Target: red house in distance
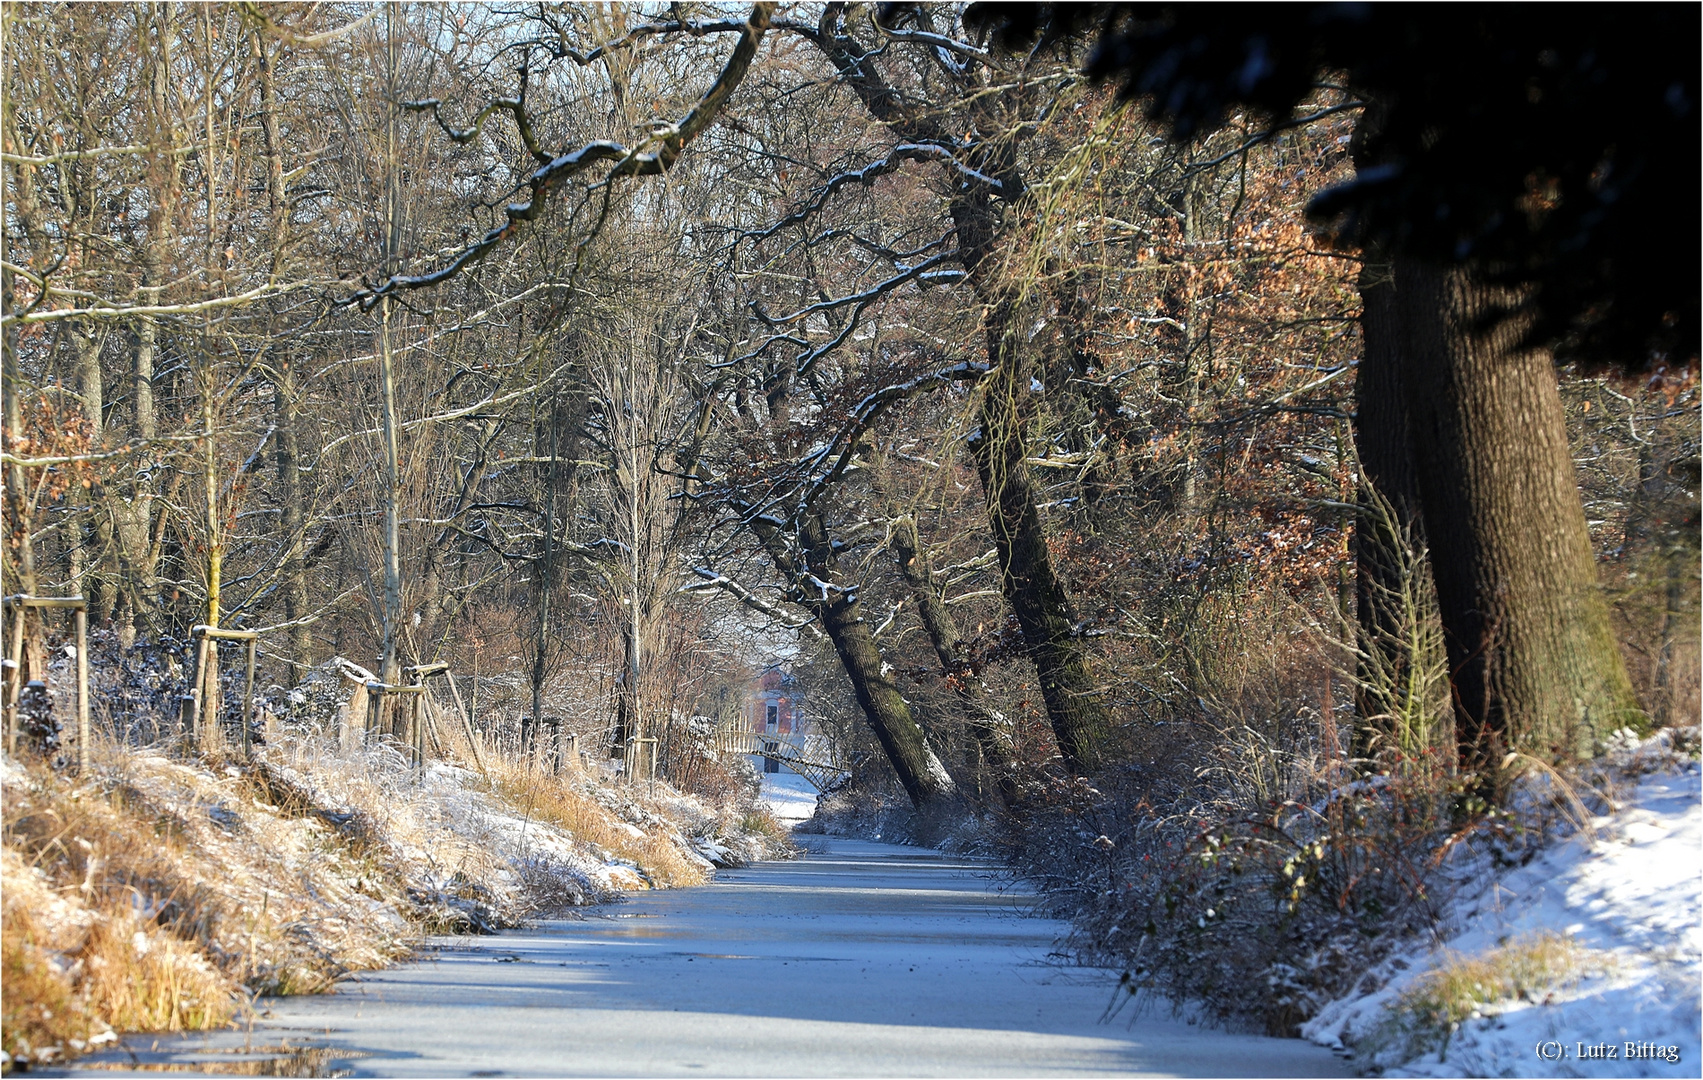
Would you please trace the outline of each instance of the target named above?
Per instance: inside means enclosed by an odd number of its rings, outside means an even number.
[[[798,711],[798,696],[792,675],[772,666],[763,672],[753,689],[748,706],[748,727],[754,734],[774,736],[789,736],[795,733],[802,734],[802,718]],[[781,763],[774,758],[764,757],[762,765],[763,771],[773,773],[781,771]]]

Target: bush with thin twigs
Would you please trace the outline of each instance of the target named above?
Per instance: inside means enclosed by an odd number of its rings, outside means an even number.
[[[1456,818],[1460,797],[1435,757],[1405,758],[1390,755],[1376,774],[1276,802],[1247,815],[1180,815],[1134,832],[1120,850],[1108,853],[1109,889],[1078,920],[1078,940],[1085,950],[1126,966],[1129,990],[1152,989],[1173,1001],[1197,1002],[1210,1018],[1288,1036],[1326,1002],[1347,991],[1362,974],[1396,947],[1434,925],[1444,893],[1439,868],[1451,847],[1498,825],[1488,817]]]

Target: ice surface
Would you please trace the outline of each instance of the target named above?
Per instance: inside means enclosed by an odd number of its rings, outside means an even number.
[[[1050,965],[1046,957],[1063,924],[1022,915],[1028,897],[996,889],[982,864],[928,850],[834,839],[803,860],[725,872],[710,887],[645,893],[580,920],[553,921],[487,938],[438,939],[435,958],[363,976],[329,997],[267,1000],[253,1039],[311,1038],[371,1053],[346,1063],[358,1075],[410,1076],[939,1075],[1350,1075],[1345,1064],[1320,1046],[1202,1029],[1159,1015],[1101,1025],[1112,984],[1105,972]]]

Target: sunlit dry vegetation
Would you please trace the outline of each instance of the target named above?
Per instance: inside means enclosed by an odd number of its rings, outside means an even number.
[[[1698,718],[1698,391],[1690,296],[1627,337],[1653,300],[1544,275],[1586,250],[1625,281],[1652,281],[1592,230],[1644,204],[1613,140],[1515,175],[1518,199],[1462,224],[1457,189],[1420,228],[1403,216],[1465,136],[1410,113],[1437,103],[1381,84],[1407,62],[1293,73],[1278,91],[1165,95],[1093,47],[1100,32],[1156,48],[1199,14],[1174,10],[1150,25],[1115,6],[1036,38],[1040,8],[758,2],[749,5],[8,4],[4,7],[5,361],[6,1050],[44,1061],[115,1028],[217,1025],[254,992],[311,992],[403,954],[428,932],[485,931],[636,888],[697,885],[725,865],[789,850],[732,735],[767,737],[753,695],[780,672],[831,792],[810,827],[963,845],[1004,859],[1074,923],[1073,952],[1218,1020],[1285,1035],[1431,921],[1451,858],[1511,859],[1548,834],[1558,791],[1593,790],[1592,761],[1624,741]],[[1598,114],[1536,46],[1517,107],[1564,101],[1590,124],[1508,124],[1510,155],[1535,131],[1593,137]]]

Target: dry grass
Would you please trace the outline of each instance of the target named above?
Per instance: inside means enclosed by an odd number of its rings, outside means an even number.
[[[213,965],[196,946],[162,930],[144,925],[128,903],[79,891],[73,901],[54,895],[44,875],[25,865],[15,851],[5,849],[3,942],[5,997],[3,1045],[12,1057],[44,1062],[79,1052],[111,1030],[185,1031],[223,1026],[246,1002],[236,980]],[[98,901],[93,908],[79,902],[87,896]]]
[[[1410,1056],[1443,1046],[1464,1021],[1478,1017],[1495,1004],[1520,999],[1534,1000],[1610,963],[1610,958],[1582,947],[1560,933],[1546,932],[1515,940],[1477,956],[1452,955],[1413,982],[1394,1002],[1378,1042],[1384,1045],[1405,1041]]]
[[[601,776],[552,776],[495,758],[483,777],[440,763],[421,773],[383,743],[344,755],[323,738],[299,731],[278,737],[251,767],[213,769],[151,752],[97,746],[95,768],[82,780],[63,776],[42,763],[0,762],[4,777],[4,1049],[22,1062],[63,1061],[124,1031],[182,1031],[222,1026],[246,1006],[249,993],[321,993],[350,972],[383,966],[408,953],[424,933],[492,930],[553,909],[609,900],[621,890],[701,884],[712,868],[691,846],[711,837],[770,858],[785,854],[784,830],[766,814],[713,810],[659,782],[640,791],[600,784]]]
[[[277,993],[320,992],[349,971],[380,966],[410,950],[415,933],[399,909],[362,892],[383,894],[372,866],[320,820],[292,818],[254,800],[254,786],[244,777],[219,776],[153,755],[103,750],[88,781],[72,781],[41,765],[7,767],[4,812],[5,1024],[0,1041],[7,1053],[38,1063],[73,1055],[107,1029],[181,1031],[223,1026],[246,1001],[244,990]]]
[[[758,806],[742,816],[739,823],[739,830],[744,833],[763,837],[778,844],[790,845],[790,836],[788,828],[779,821],[767,806]]]
[[[647,884],[656,887],[681,887],[702,884],[709,880],[705,863],[674,840],[672,830],[645,830],[623,819],[609,805],[593,796],[584,779],[572,772],[557,776],[529,766],[525,761],[490,760],[486,775],[491,793],[520,813],[556,826],[578,841],[635,864]]]

